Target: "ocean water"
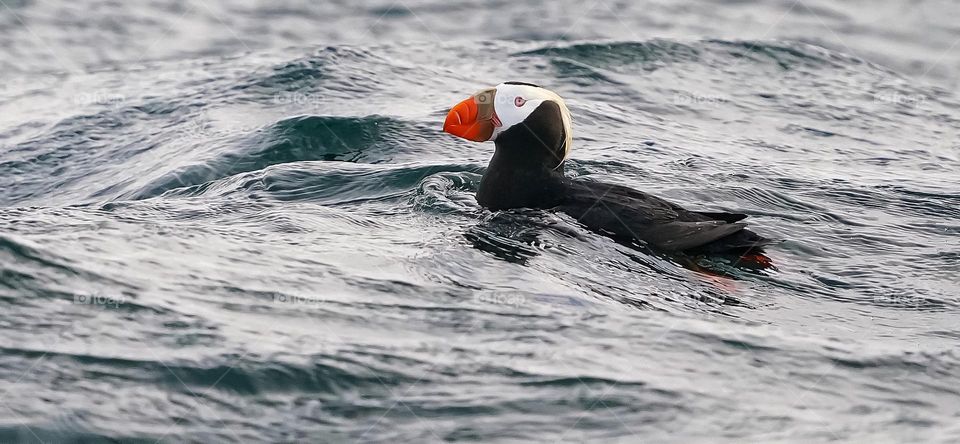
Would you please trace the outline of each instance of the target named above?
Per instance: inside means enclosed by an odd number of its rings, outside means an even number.
[[[237,0],[44,2],[4,0],[0,6],[0,363],[0,442],[429,442],[448,441],[585,442],[960,442],[960,189],[959,4],[951,1],[654,1],[293,1],[250,2]],[[759,273],[732,269],[733,279],[712,278],[588,231],[563,214],[535,210],[492,213],[478,206],[474,194],[494,146],[461,141],[439,131],[448,108],[474,91],[510,79],[544,84],[566,98],[573,114],[575,143],[567,174],[640,188],[694,209],[746,212],[755,232],[784,241],[767,251],[777,267]]]

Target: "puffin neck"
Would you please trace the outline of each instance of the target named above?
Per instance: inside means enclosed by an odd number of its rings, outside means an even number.
[[[519,149],[515,146],[503,145],[497,142],[497,148],[482,178],[477,197],[479,204],[493,210],[516,208],[549,208],[557,205],[564,196],[564,179],[563,166],[552,168],[542,162],[542,160],[525,154],[530,151]]]
[[[489,166],[513,170],[521,171],[527,174],[540,174],[544,175],[563,174],[563,164],[557,165],[558,161],[551,151],[539,144],[532,146],[520,146],[516,143],[498,138],[495,142],[496,149]]]
[[[559,105],[551,101],[546,101],[539,106],[524,121],[514,125],[498,134],[495,140],[496,149],[495,158],[500,157],[509,160],[511,165],[521,168],[533,170],[538,169],[554,170],[559,169],[562,175],[562,163],[566,154],[565,145],[567,141],[564,123]]]
[[[477,197],[481,205],[494,210],[523,207],[534,208],[547,208],[555,206],[564,198],[564,173],[562,163],[566,139],[559,107],[556,103],[547,101],[542,104],[522,122],[503,131],[495,139],[496,150],[481,181]]]

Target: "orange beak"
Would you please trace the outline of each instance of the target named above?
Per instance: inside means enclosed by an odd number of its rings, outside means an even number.
[[[478,106],[475,101],[475,97],[471,97],[454,106],[448,114],[444,122],[443,131],[462,138],[477,142],[481,142],[489,140],[493,133],[494,128],[494,124],[492,120],[479,118]]]

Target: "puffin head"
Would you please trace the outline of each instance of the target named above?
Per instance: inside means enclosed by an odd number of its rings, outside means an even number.
[[[459,137],[476,142],[492,140],[496,143],[498,153],[534,162],[552,169],[558,169],[568,156],[572,147],[572,133],[570,113],[563,100],[556,93],[536,85],[520,82],[505,82],[495,87],[482,90],[454,106],[445,119],[443,131]]]

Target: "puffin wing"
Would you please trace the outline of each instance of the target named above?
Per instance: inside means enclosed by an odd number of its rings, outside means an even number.
[[[642,232],[641,238],[656,248],[667,251],[679,251],[688,250],[704,246],[728,237],[746,228],[746,223],[729,223],[721,221],[700,221],[696,222],[674,221],[666,223],[638,227]]]
[[[625,207],[619,202],[608,202],[604,199],[591,207],[577,206],[573,207],[567,206],[563,210],[591,229],[609,233],[619,237],[635,238],[664,251],[679,251],[692,249],[709,244],[739,232],[746,227],[745,223],[730,223],[720,220],[693,221],[681,220],[681,215],[671,210],[653,209],[646,207]]]
[[[710,220],[717,220],[732,223],[738,222],[748,217],[748,215],[740,213],[711,212],[702,212],[698,211],[693,213],[700,215]]]
[[[744,230],[747,224],[738,222],[747,215],[731,213],[701,213],[688,211],[679,206],[652,195],[623,186],[583,181],[572,181],[568,185],[567,201],[560,208],[589,228],[622,237],[628,237],[643,241],[659,249],[669,251],[679,251],[693,249],[704,246]]]
[[[676,212],[681,219],[689,219],[692,221],[706,221],[711,220],[732,223],[738,222],[748,217],[748,215],[740,213],[717,212],[689,211],[678,205],[635,189],[622,186],[598,183],[590,183],[596,192],[618,195],[641,202],[647,206],[658,207],[668,207]]]

